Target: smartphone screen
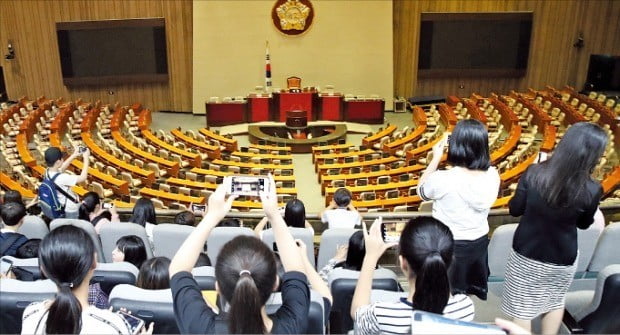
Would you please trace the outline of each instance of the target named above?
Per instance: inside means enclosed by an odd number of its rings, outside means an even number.
[[[412,315],[411,334],[476,334],[499,335],[506,335],[507,333],[499,327],[494,325],[482,324],[450,319],[441,315],[415,310]]]
[[[111,203],[104,202],[103,204],[103,208],[105,209],[109,209],[113,207],[113,204]]]
[[[269,182],[267,178],[262,176],[231,176],[225,178],[225,184],[227,188],[227,193],[235,195],[250,196],[259,196],[260,192],[268,192],[268,188]]]
[[[125,319],[125,320],[131,328],[132,335],[133,334],[138,334],[141,330],[144,325],[144,321],[141,319],[121,311],[116,312]]]
[[[402,231],[407,223],[403,221],[398,221],[396,222],[381,222],[381,231],[383,239],[386,243],[399,242]]]
[[[13,264],[13,263],[11,260],[4,258],[1,259],[0,271],[4,276],[8,275],[8,274],[10,271]]]
[[[192,204],[192,211],[195,212],[200,211],[204,212],[206,208],[206,207],[207,206],[203,205]]]

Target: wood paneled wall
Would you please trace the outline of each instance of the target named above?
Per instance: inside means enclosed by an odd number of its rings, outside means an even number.
[[[138,102],[153,110],[192,111],[192,0],[130,0],[104,0],[100,1],[78,0],[0,1],[0,48],[2,56],[6,53],[6,43],[11,40],[17,56],[14,60],[1,59],[0,64],[3,68],[9,97],[15,99],[27,94],[31,99],[40,94],[50,98],[64,97],[69,100],[82,98],[86,101],[94,101],[100,99],[105,103],[121,102],[123,105]],[[70,88],[63,86],[56,35],[55,22],[69,21],[119,19],[163,16],[166,20],[168,63],[170,78],[168,83],[111,85]]]
[[[590,54],[620,54],[620,1],[610,0],[566,0],[560,1],[538,0],[527,1],[517,0],[402,0],[394,0],[393,5],[394,19],[394,86],[396,95],[405,97],[437,94],[446,95],[469,96],[473,91],[486,95],[491,92],[506,93],[513,89],[523,91],[529,87],[542,89],[546,85],[551,85],[559,88],[569,84],[581,90],[586,78]],[[469,78],[417,79],[420,12],[500,12],[503,11],[533,11],[534,18],[527,74],[521,78]],[[584,35],[585,46],[579,50],[573,47],[580,32]]]

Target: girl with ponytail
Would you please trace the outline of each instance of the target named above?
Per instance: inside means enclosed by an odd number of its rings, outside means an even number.
[[[409,293],[398,302],[381,302],[370,304],[373,272],[379,259],[388,248],[397,245],[385,243],[381,235],[381,218],[374,221],[369,233],[363,224],[366,247],[366,254],[351,306],[351,315],[355,321],[356,334],[392,333],[403,334],[411,334],[411,311],[414,309],[443,315],[448,318],[470,321],[474,319],[474,308],[472,300],[464,294],[451,295],[448,271],[453,258],[454,248],[454,240],[450,229],[438,220],[430,217],[419,217],[409,221],[402,232],[399,244],[399,258],[401,270],[408,277]]]
[[[119,217],[114,206],[113,206],[108,210],[103,208],[99,195],[95,192],[87,192],[83,197],[78,212],[78,219],[88,221],[92,223],[97,233],[98,233],[103,225],[112,222],[120,222]]]
[[[310,300],[308,281],[320,292],[322,288],[329,294],[327,287],[305,259],[305,250],[296,246],[295,242],[278,210],[275,182],[270,175],[271,192],[260,194],[263,208],[272,228],[285,272],[281,279],[282,306],[273,314],[267,315],[265,305],[272,293],[278,286],[277,266],[273,252],[258,238],[251,236],[239,236],[224,245],[217,258],[215,265],[216,288],[220,298],[230,305],[227,315],[219,316],[205,303],[198,285],[190,273],[211,232],[229,211],[236,196],[225,199],[226,190],[222,185],[209,197],[208,211],[194,231],[185,241],[172,260],[170,267],[171,285],[176,319],[180,333],[194,333],[209,334],[224,332],[235,334],[292,333],[306,333]],[[226,320],[226,329],[221,329],[220,323],[215,320],[221,318]]]
[[[22,333],[29,334],[132,334],[129,326],[121,316],[108,310],[99,309],[88,304],[89,282],[93,275],[97,264],[94,245],[92,241],[82,229],[72,226],[62,226],[48,233],[40,244],[39,253],[39,262],[42,272],[57,285],[58,291],[55,299],[31,304],[24,310],[22,328]]]

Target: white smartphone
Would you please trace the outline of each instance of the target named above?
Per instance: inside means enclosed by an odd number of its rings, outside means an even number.
[[[264,176],[248,176],[235,175],[224,177],[223,183],[226,189],[227,193],[231,195],[252,196],[259,196],[260,192],[270,192],[269,188],[270,184],[268,177]]]
[[[395,222],[381,222],[381,232],[384,242],[388,243],[399,242],[401,234],[407,222],[403,221],[399,221]]]
[[[113,207],[113,203],[109,202],[104,202],[103,205],[103,209],[111,209]]]
[[[117,313],[124,318],[128,325],[130,326],[132,334],[139,334],[143,327],[144,327],[145,321],[130,314],[129,314],[122,311],[118,311]]]
[[[548,157],[548,154],[545,152],[540,151],[538,154],[538,157],[536,163],[540,163],[546,161]]]
[[[2,258],[1,260],[0,273],[1,271],[2,275],[7,276],[8,274],[11,270],[13,263],[12,261],[6,258]]]
[[[441,315],[415,310],[412,315],[411,334],[462,334],[467,335],[471,334],[498,335],[506,335],[507,333],[502,329],[496,325],[475,323],[450,319]]]

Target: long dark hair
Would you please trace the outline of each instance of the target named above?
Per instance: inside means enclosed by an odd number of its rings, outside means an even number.
[[[229,332],[234,334],[255,333],[266,333],[260,309],[265,305],[273,290],[276,280],[276,263],[272,251],[260,240],[254,237],[244,236],[238,236],[224,245],[219,254],[216,261],[215,274],[220,291],[225,299],[230,304],[229,317]]]
[[[145,226],[147,222],[153,224],[157,224],[156,219],[156,215],[154,206],[151,200],[143,197],[138,199],[133,209],[131,219],[130,217],[130,222],[140,224],[141,226]]]
[[[95,249],[92,241],[82,229],[68,225],[53,230],[44,238],[40,245],[39,252],[39,262],[44,274],[58,286],[58,294],[49,308],[49,313],[46,323],[46,334],[78,334],[81,330],[81,318],[82,308],[79,301],[72,292],[72,289],[82,284],[90,270],[95,266]]]
[[[137,280],[136,286],[145,289],[157,290],[170,288],[169,275],[169,267],[171,262],[169,258],[165,257],[154,257],[144,262],[140,268]]]
[[[306,215],[305,211],[305,207],[302,201],[298,199],[293,199],[288,201],[285,208],[284,219],[288,227],[304,228],[305,226]]]
[[[400,240],[400,254],[406,261],[411,271],[410,275],[415,277],[415,292],[413,296],[413,305],[415,309],[441,314],[446,306],[450,296],[450,286],[448,276],[448,269],[453,258],[454,244],[453,236],[449,228],[438,220],[431,217],[419,217],[409,221],[402,232]]]
[[[549,159],[532,167],[529,175],[529,181],[547,203],[553,207],[572,207],[591,202],[593,195],[587,192],[587,183],[592,181],[591,175],[605,149],[608,139],[603,129],[597,125],[592,123],[583,122],[572,125],[566,132]]]
[[[357,231],[352,234],[349,240],[347,253],[346,260],[342,263],[337,265],[350,270],[361,271],[361,269],[366,250],[365,249],[365,243],[364,236],[362,231]]]
[[[97,204],[98,206],[101,202],[99,195],[95,192],[87,192],[83,197],[79,209],[79,214],[78,219],[83,220],[90,221],[90,214],[95,211]]]
[[[455,127],[450,137],[447,158],[449,162],[456,166],[463,167],[472,170],[479,170],[486,171],[490,166],[490,157],[488,141],[488,133],[485,127],[480,121],[473,119],[466,119],[458,122]]]
[[[122,237],[117,241],[116,246],[124,255],[124,261],[130,263],[134,265],[139,269],[147,258],[146,248],[144,243],[141,238],[135,235],[130,235]]]

